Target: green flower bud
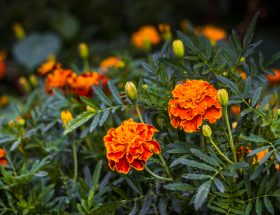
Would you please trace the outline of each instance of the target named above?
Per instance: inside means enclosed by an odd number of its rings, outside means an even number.
[[[127,82],[125,86],[125,91],[127,96],[131,101],[135,101],[137,97],[137,90],[135,84],[132,82]]]
[[[88,57],[89,53],[89,51],[88,47],[86,43],[80,43],[78,49],[79,49],[79,53],[80,57],[84,59]]]
[[[228,94],[226,90],[225,89],[222,89],[218,90],[218,97],[219,103],[223,106],[229,105],[228,104]]]
[[[202,129],[203,133],[204,136],[207,137],[211,137],[212,133],[211,127],[208,125],[203,125]]]
[[[177,39],[179,40],[174,40],[172,44],[172,49],[175,57],[182,58],[184,57],[184,46],[181,40]]]

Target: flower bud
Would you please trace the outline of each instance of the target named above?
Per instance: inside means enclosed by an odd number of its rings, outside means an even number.
[[[245,63],[246,60],[245,57],[241,57],[240,60],[241,63]]]
[[[25,125],[25,121],[22,117],[18,116],[16,117],[16,121],[20,126],[24,126]]]
[[[30,82],[34,88],[35,87],[38,86],[38,77],[37,79],[36,75],[30,75],[29,78]]]
[[[203,125],[202,129],[203,133],[204,136],[207,137],[211,137],[212,133],[211,127],[208,125]]]
[[[125,91],[127,96],[131,101],[135,101],[137,97],[137,90],[135,84],[132,82],[127,82],[125,86]]]
[[[88,112],[92,112],[95,113],[96,112],[95,108],[92,107],[88,105],[87,104],[86,109]]]
[[[64,110],[66,111],[62,111],[61,114],[61,119],[63,123],[63,127],[65,128],[70,122],[73,118],[73,117],[70,111],[68,110]]]
[[[12,27],[13,30],[17,39],[19,40],[23,40],[25,37],[25,31],[22,25],[18,23],[15,23]]]
[[[19,83],[25,92],[30,92],[31,88],[31,87],[28,81],[25,77],[20,77],[19,79]]]
[[[88,58],[89,52],[88,47],[86,43],[80,43],[79,46],[79,53],[80,57],[84,59],[87,58]]]
[[[229,105],[228,104],[228,94],[226,90],[225,89],[222,89],[218,90],[218,97],[219,103],[223,106]]]
[[[175,57],[182,58],[184,57],[184,46],[181,40],[177,39],[179,40],[174,40],[172,44],[172,49]]]

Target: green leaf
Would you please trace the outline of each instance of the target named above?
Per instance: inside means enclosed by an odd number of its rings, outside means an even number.
[[[121,201],[117,201],[106,203],[102,205],[98,205],[92,212],[92,214],[97,215],[114,214],[115,214],[115,210],[124,203],[122,202],[124,201],[119,200]]]
[[[255,212],[256,210],[257,215],[261,215],[262,213],[262,204],[260,199],[258,198],[257,197],[255,208]]]
[[[241,53],[242,49],[239,37],[235,30],[232,30],[232,34],[230,39],[231,39],[234,46],[236,48],[239,53],[240,51]]]
[[[250,215],[250,213],[252,209],[252,203],[250,200],[245,209],[245,211],[244,215]]]
[[[253,96],[252,99],[251,106],[254,107],[257,103],[257,102],[260,97],[262,91],[262,87],[258,87],[255,91]]]
[[[192,167],[206,170],[216,172],[216,169],[215,169],[211,166],[203,163],[191,160],[185,159],[181,159],[180,158],[179,163],[190,166]]]
[[[280,161],[280,153],[278,151],[275,155],[277,160],[278,160],[279,163]]]
[[[90,133],[96,128],[99,122],[101,115],[101,113],[97,113],[92,122],[90,126]]]
[[[111,101],[104,93],[101,89],[95,86],[93,86],[94,93],[95,93],[102,102],[108,106],[112,106],[112,102]]]
[[[186,35],[179,31],[177,31],[177,34],[178,36],[182,41],[185,46],[195,52],[199,51],[198,50],[194,45],[193,43]]]
[[[264,204],[267,210],[272,214],[274,214],[274,210],[273,206],[271,202],[268,198],[269,197],[264,197]]]
[[[167,190],[176,191],[180,191],[184,192],[185,191],[189,191],[193,190],[193,187],[190,185],[185,183],[179,182],[177,183],[173,183],[164,185],[163,187]]]
[[[265,150],[266,149],[270,148],[270,145],[266,146],[264,146],[256,149],[250,152],[247,156],[251,156],[256,154],[260,152]]]
[[[264,66],[265,68],[270,66],[280,59],[280,51],[279,51],[273,55],[269,60],[266,60],[268,61],[264,63]]]
[[[269,141],[263,138],[263,137],[252,134],[249,135],[251,136],[243,136],[243,137],[246,141],[258,143],[264,143]]]
[[[101,160],[99,160],[96,165],[93,173],[92,184],[92,188],[93,192],[95,192],[97,188],[98,183],[100,178],[102,165],[103,161]]]
[[[95,103],[94,105],[94,101],[90,98],[82,96],[80,96],[81,101],[83,102],[87,105],[94,108],[94,109],[98,110],[99,109],[98,105],[97,107]]]
[[[259,165],[261,165],[267,161],[269,159],[267,158],[271,158],[270,157],[273,153],[275,151],[272,150],[270,151],[263,157],[259,163]]]
[[[225,188],[223,184],[218,178],[214,178],[213,180],[217,188],[220,192],[224,193],[225,189]]]
[[[222,76],[218,75],[219,76],[216,76],[218,80],[224,84],[236,95],[240,96],[241,94],[238,88],[235,83],[228,79]]]
[[[110,110],[108,109],[106,110],[104,110],[103,114],[99,122],[99,123],[100,128],[104,123],[108,117],[110,113]]]
[[[71,132],[77,128],[84,124],[93,117],[94,117],[96,113],[85,111],[80,114],[74,119],[70,121],[70,122],[65,129],[64,133],[63,134],[65,135]]]
[[[122,104],[122,102],[120,98],[119,93],[117,89],[111,81],[109,80],[107,83],[108,86],[111,92],[114,99],[118,104]]]
[[[200,208],[207,198],[208,196],[208,192],[209,194],[211,184],[211,180],[210,180],[206,182],[201,185],[200,186],[198,189],[197,193],[196,193],[194,202],[195,208],[197,211]]]
[[[259,13],[259,11],[253,18],[249,25],[249,26],[245,34],[243,41],[243,46],[244,50],[246,50],[251,42],[252,40],[255,28],[255,27]]]
[[[145,70],[150,73],[153,74],[154,74],[154,72],[152,66],[144,62],[141,62],[141,65],[144,69]]]
[[[196,174],[188,173],[190,174],[182,175],[183,178],[195,180],[199,180],[208,179],[212,177],[210,175],[200,174]]]
[[[252,112],[252,109],[250,108],[246,108],[248,109],[244,109],[240,114],[241,118],[242,117],[251,112]]]
[[[189,150],[195,155],[195,156],[204,161],[210,164],[218,167],[220,166],[218,162],[215,158],[209,156],[197,149],[192,148],[192,149]]]

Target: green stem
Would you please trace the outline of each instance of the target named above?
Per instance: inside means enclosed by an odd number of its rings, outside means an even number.
[[[90,68],[89,63],[87,58],[84,58],[83,61],[84,66],[84,70],[85,72],[89,72],[90,70]]]
[[[230,125],[228,115],[227,106],[224,106],[223,108],[224,116],[226,121],[226,125],[228,130],[229,142],[230,147],[233,154],[233,158],[235,163],[237,162],[236,152],[235,147],[233,141],[233,139]]]
[[[77,156],[77,151],[75,141],[73,141],[72,146],[73,155],[74,165],[74,174],[73,181],[76,182],[77,180],[78,167]]]
[[[173,181],[173,178],[169,169],[165,161],[165,160],[162,155],[160,151],[160,153],[158,155],[162,164],[162,166],[164,169],[169,178],[171,178]]]
[[[135,108],[136,112],[139,119],[141,123],[144,123],[144,121],[140,112],[139,109],[138,105],[136,103]]]
[[[222,157],[228,162],[232,164],[234,163],[226,157],[224,153],[220,151],[220,150],[210,136],[209,139],[211,143],[216,150],[219,154],[221,157]]]
[[[172,181],[174,180],[170,178],[166,178],[159,176],[151,171],[147,166],[145,166],[145,170],[152,176],[157,179],[162,180],[168,181]]]

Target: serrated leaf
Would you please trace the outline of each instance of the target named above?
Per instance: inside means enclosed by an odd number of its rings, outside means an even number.
[[[218,75],[219,76],[216,76],[218,80],[224,84],[236,95],[240,96],[241,94],[238,88],[235,83],[228,79],[222,76]]]
[[[216,169],[209,165],[199,162],[191,160],[185,159],[181,159],[180,158],[179,163],[190,166],[192,167],[206,170],[216,172]]]
[[[213,157],[211,157],[209,156],[197,149],[192,148],[192,149],[189,150],[195,155],[195,156],[204,161],[210,164],[218,167],[220,166],[217,160]]]
[[[100,128],[102,126],[108,117],[110,113],[110,111],[108,108],[106,111],[105,109],[100,119],[99,124]]]
[[[264,204],[267,210],[272,214],[274,214],[274,210],[273,206],[271,202],[268,198],[269,197],[264,197]]]
[[[173,183],[164,185],[163,187],[168,190],[175,191],[180,191],[184,192],[185,191],[189,191],[193,190],[193,187],[190,185],[185,183],[179,182],[177,183]]]
[[[220,192],[224,193],[225,189],[225,188],[223,184],[218,178],[214,178],[213,180],[217,188]]]
[[[273,56],[267,60],[268,61],[264,63],[264,66],[265,68],[270,66],[280,59],[280,51],[276,52],[278,53],[273,54]]]
[[[243,137],[246,141],[259,143],[263,143],[268,142],[266,139],[260,136],[254,135],[255,134],[250,134],[250,136],[243,136]]]
[[[262,91],[262,87],[258,87],[255,91],[253,96],[252,99],[251,106],[254,107],[257,103],[257,102],[260,97]]]
[[[204,183],[198,188],[197,194],[196,192],[194,203],[196,211],[197,210],[200,208],[207,198],[208,196],[209,190],[210,192],[211,181],[208,181]]]
[[[99,122],[101,115],[101,113],[100,113],[96,114],[96,115],[93,120],[90,126],[90,133],[96,128]]]
[[[255,208],[255,212],[256,210],[257,215],[261,215],[262,213],[262,204],[260,199],[258,198],[257,197]]]
[[[96,113],[85,111],[80,114],[74,119],[70,121],[70,122],[65,129],[64,133],[63,134],[65,135],[71,132],[77,128],[84,124],[93,117],[94,117]]]
[[[111,81],[109,80],[107,83],[108,86],[111,92],[114,99],[118,104],[122,104],[122,101],[121,101],[119,93],[117,89]]]
[[[93,86],[94,93],[95,93],[102,102],[108,106],[112,106],[112,102],[111,101],[104,93],[101,89],[95,86]]]
[[[87,105],[94,108],[94,109],[98,110],[100,108],[95,105],[93,100],[87,97],[81,96],[80,97],[81,101],[85,103]]]
[[[202,180],[211,178],[211,177],[210,175],[200,174],[195,174],[189,173],[191,174],[182,175],[183,178],[195,180]]]
[[[153,74],[154,74],[153,68],[151,67],[152,66],[144,62],[141,62],[141,65],[144,69],[145,70],[150,73]]]
[[[199,51],[198,50],[194,45],[193,43],[186,35],[179,31],[177,31],[177,34],[178,36],[182,41],[185,46],[195,52]]]
[[[253,37],[255,27],[259,13],[259,11],[253,18],[249,25],[244,37],[243,42],[243,48],[246,50],[251,42]]]

